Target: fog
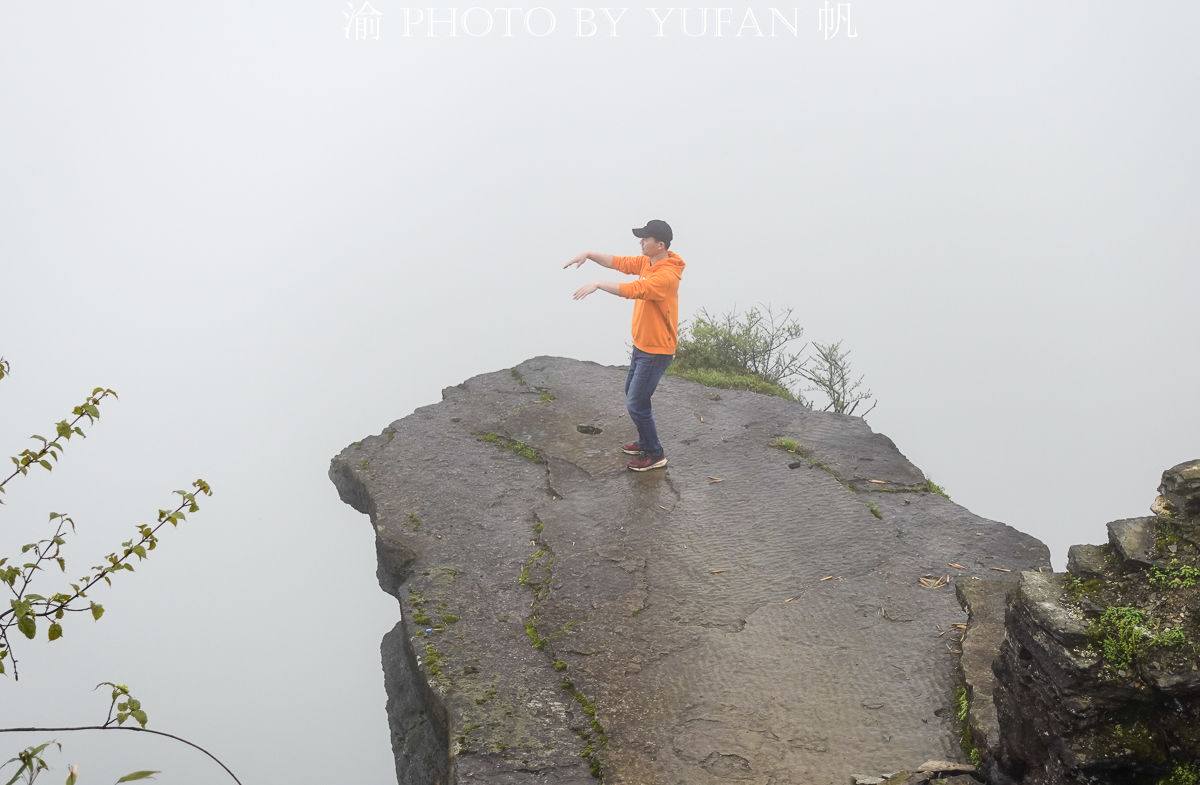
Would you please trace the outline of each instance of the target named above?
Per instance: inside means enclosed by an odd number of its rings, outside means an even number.
[[[0,353],[13,367],[0,386],[0,443],[14,456],[101,385],[121,395],[53,469],[10,481],[0,513],[0,555],[47,534],[47,512],[69,512],[79,528],[64,553],[73,580],[202,476],[215,492],[142,563],[90,597],[108,609],[103,619],[67,618],[61,641],[13,639],[21,680],[0,676],[0,726],[101,723],[109,702],[98,681],[128,683],[157,729],[185,736],[218,754],[245,783],[394,782],[377,645],[400,615],[375,582],[373,535],[366,518],[341,503],[325,472],[334,453],[439,397],[441,388],[545,353],[617,365],[626,361],[630,303],[601,292],[577,303],[569,295],[587,280],[621,277],[594,265],[564,272],[563,263],[583,250],[636,254],[631,227],[666,218],[687,267],[679,294],[682,313],[790,307],[812,341],[841,341],[879,403],[866,420],[969,510],[1041,537],[1061,570],[1069,544],[1105,541],[1105,522],[1147,513],[1163,468],[1200,455],[1195,334],[1198,115],[1195,4],[881,2],[674,9],[560,9],[526,7],[507,29],[493,9],[425,17],[392,2],[6,3],[0,10]],[[162,783],[223,782],[216,766],[183,745],[130,733],[0,735],[6,753],[57,737],[52,782],[78,763],[81,783],[103,783],[134,769],[163,769]],[[52,571],[36,591],[58,591]]]

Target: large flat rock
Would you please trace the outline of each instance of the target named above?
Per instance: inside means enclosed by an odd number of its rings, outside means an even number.
[[[344,500],[370,515],[378,536],[381,585],[400,599],[404,618],[387,656],[394,745],[400,783],[585,783],[596,774],[612,785],[817,785],[848,782],[852,771],[901,771],[924,759],[961,759],[953,718],[954,648],[944,631],[965,619],[951,586],[925,587],[920,577],[958,581],[1049,566],[1042,543],[925,491],[925,476],[860,418],[812,412],[778,398],[708,388],[667,376],[655,396],[655,412],[671,464],[664,471],[629,473],[618,445],[636,437],[623,403],[624,369],[543,356],[444,390],[442,403],[423,408],[337,455],[329,472]],[[802,446],[795,454],[770,445],[779,436]]]

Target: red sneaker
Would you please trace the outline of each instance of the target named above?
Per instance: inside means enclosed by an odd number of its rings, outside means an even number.
[[[664,455],[654,458],[643,454],[642,456],[631,461],[627,465],[628,468],[635,471],[645,471],[653,469],[665,467],[667,464],[667,459]]]
[[[624,453],[631,455],[642,455],[642,450],[639,443],[635,441],[630,443],[623,444],[621,448]]]

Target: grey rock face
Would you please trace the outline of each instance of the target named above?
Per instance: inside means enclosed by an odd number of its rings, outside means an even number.
[[[1084,544],[1071,546],[1068,550],[1067,571],[1078,578],[1086,580],[1102,576],[1108,568],[1108,557],[1106,549],[1102,546]]]
[[[1155,564],[1156,518],[1151,516],[1113,521],[1108,524],[1109,542],[1119,553],[1123,560],[1137,564],[1147,566]]]
[[[329,472],[343,499],[371,517],[378,539],[380,582],[402,605],[403,621],[385,645],[394,749],[401,783],[592,783],[597,773],[610,785],[845,784],[853,771],[897,771],[917,760],[960,757],[953,717],[954,653],[941,633],[963,619],[950,583],[1048,566],[1048,550],[1036,540],[929,493],[922,473],[860,419],[808,411],[799,405],[751,393],[711,389],[666,376],[655,396],[655,414],[670,462],[665,471],[628,472],[618,445],[636,436],[623,407],[624,370],[542,356],[443,390],[443,402],[423,408],[337,455]],[[780,436],[800,443],[794,454],[770,445]]]
[[[1159,492],[1176,511],[1185,518],[1200,517],[1200,459],[1179,464],[1167,470],[1163,474]]]
[[[999,756],[999,725],[994,702],[995,677],[992,666],[1005,634],[1006,594],[1016,586],[1017,577],[956,582],[956,593],[961,605],[968,613],[967,627],[964,632],[958,666],[959,681],[967,692],[968,705],[964,733],[969,733],[967,745],[978,750],[985,760],[992,761]]]

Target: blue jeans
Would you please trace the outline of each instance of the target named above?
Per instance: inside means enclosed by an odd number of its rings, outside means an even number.
[[[663,375],[673,359],[673,355],[651,354],[633,347],[625,388],[627,410],[638,431],[638,441],[641,448],[647,456],[657,459],[663,455],[664,451],[659,440],[651,408],[651,397]]]

